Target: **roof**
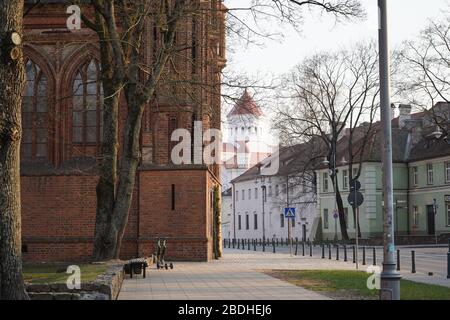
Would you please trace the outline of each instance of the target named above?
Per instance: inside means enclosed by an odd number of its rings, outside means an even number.
[[[274,154],[273,156],[279,156],[279,168],[277,176],[285,176],[292,175],[316,168],[319,161],[322,161],[324,152],[323,151],[323,144],[320,139],[315,139],[309,142],[281,148],[278,154]],[[253,180],[260,176],[260,168],[265,165],[268,165],[266,161],[261,161],[243,174],[232,181],[232,183]],[[270,158],[266,158],[265,160],[270,160]]]
[[[450,105],[441,103],[427,111],[411,114],[410,123],[415,123],[412,127],[408,126],[399,128],[399,117],[392,120],[393,163],[406,163],[442,157],[450,155],[450,136],[436,139],[429,136],[437,130],[436,125],[430,119],[430,112],[436,112],[435,108],[439,108],[439,112],[446,112],[450,115]],[[322,160],[330,154],[324,142],[319,136],[308,142],[289,147],[282,148],[279,153],[280,165],[278,176],[286,176],[308,170],[328,169]],[[364,148],[362,162],[382,162],[382,144],[381,123],[377,122],[371,125],[363,124],[355,129],[353,136],[354,141],[352,145],[355,155],[360,148]],[[346,133],[338,142],[336,159],[338,167],[345,165],[340,162],[344,158],[348,160],[350,135],[348,129]],[[232,183],[253,180],[260,176],[260,169],[264,162],[260,162],[242,175],[233,180]],[[359,163],[359,157],[353,163]],[[450,122],[450,116],[447,121]]]
[[[243,94],[239,99],[231,111],[228,115],[228,117],[235,116],[248,115],[252,115],[259,118],[259,117],[263,116],[263,113],[261,109],[256,103],[251,95],[249,94],[247,89],[246,88]]]

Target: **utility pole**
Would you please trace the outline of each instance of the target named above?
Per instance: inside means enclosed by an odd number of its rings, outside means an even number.
[[[390,56],[388,36],[388,29],[387,6],[386,0],[378,0],[379,14],[379,49],[380,83],[381,115],[382,132],[383,174],[384,210],[384,233],[383,237],[384,253],[383,270],[381,274],[381,285],[380,300],[400,300],[400,282],[401,276],[396,270],[395,254],[396,250],[395,245],[395,235],[393,214],[394,210],[393,195],[393,179],[392,134],[390,92]]]
[[[292,232],[291,223],[292,223],[291,219],[288,218],[287,220],[288,226],[288,237],[290,252],[290,256],[292,256],[292,242],[291,240],[292,236]],[[290,187],[289,180],[289,175],[287,175],[286,184],[286,200],[287,198],[286,208],[290,208],[290,193],[289,195],[290,190],[289,187]],[[293,219],[295,219],[294,217]]]
[[[266,186],[264,185],[260,188],[262,188],[262,207],[263,225],[263,252],[265,252],[266,237],[265,232],[265,211],[266,193]]]

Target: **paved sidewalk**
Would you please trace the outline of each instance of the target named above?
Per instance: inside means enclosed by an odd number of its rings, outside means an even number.
[[[301,266],[307,269],[312,268],[312,264],[308,263],[306,259],[301,259],[297,257],[292,258],[288,256],[258,253],[249,253],[227,250],[222,260],[209,263],[176,263],[174,270],[169,271],[152,269],[148,271],[146,279],[139,278],[125,279],[118,300],[330,300],[326,297],[264,274],[263,270],[279,269],[280,270],[297,269]]]

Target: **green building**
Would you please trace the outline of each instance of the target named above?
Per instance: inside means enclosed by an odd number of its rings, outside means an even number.
[[[436,238],[446,239],[450,232],[450,138],[446,134],[446,125],[450,116],[450,104],[439,103],[433,108],[425,112],[411,114],[411,106],[399,105],[400,115],[392,121],[394,176],[394,220],[396,235],[412,241],[432,240]],[[361,174],[359,180],[362,186],[361,191],[365,201],[359,210],[361,234],[364,239],[381,238],[383,231],[383,207],[381,151],[379,124],[374,124],[374,133],[367,141],[363,155]],[[322,221],[323,238],[331,240],[336,237],[341,238],[339,221],[335,219],[336,205],[334,190],[329,169],[325,167],[317,171],[318,213]],[[348,141],[344,135],[339,143],[336,163],[338,182],[344,203],[349,237],[355,238],[356,234],[355,216],[347,199],[350,192],[349,166],[346,162]],[[359,163],[352,166],[354,171],[359,167]],[[362,140],[353,142],[357,145]]]

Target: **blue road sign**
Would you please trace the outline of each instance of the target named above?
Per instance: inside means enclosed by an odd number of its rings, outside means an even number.
[[[285,218],[292,219],[296,217],[296,208],[285,208]]]

